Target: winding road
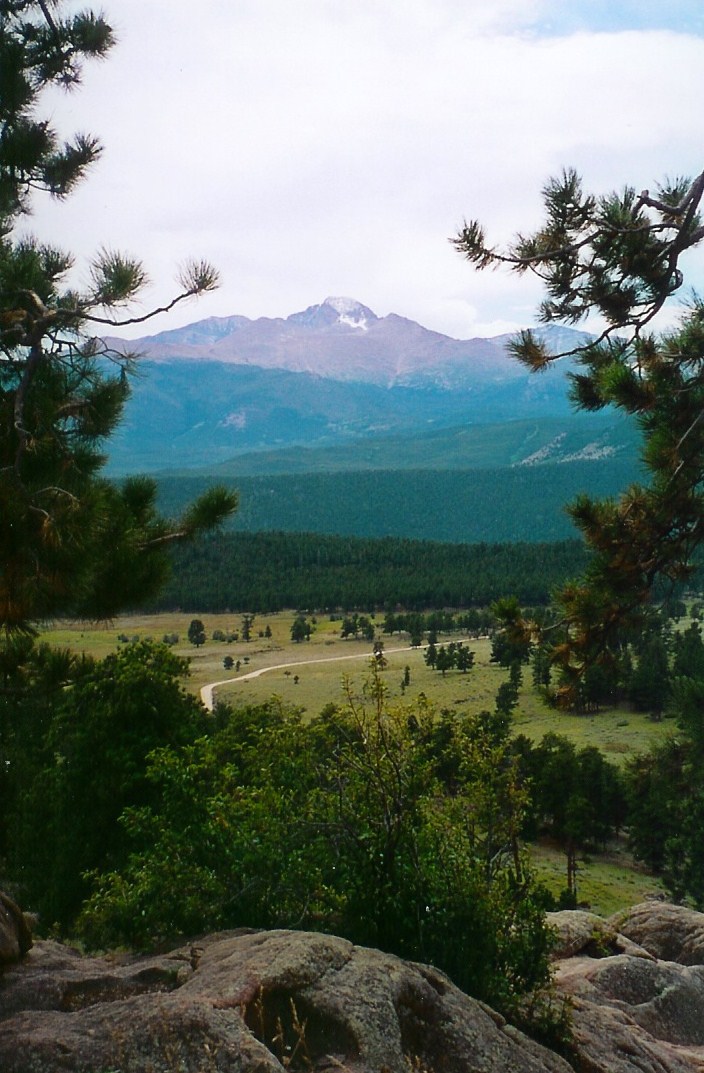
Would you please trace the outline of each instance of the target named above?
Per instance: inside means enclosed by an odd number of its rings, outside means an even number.
[[[369,651],[341,656],[333,656],[294,661],[268,666],[226,679],[212,682],[201,687],[200,694],[202,702],[208,710],[212,711],[214,705],[213,692],[217,687],[230,684],[235,682],[253,679],[270,672],[295,667],[331,662],[336,662],[365,659],[370,660],[373,652]],[[412,651],[418,651],[428,646],[423,645],[413,648],[409,646],[385,649],[384,654]]]

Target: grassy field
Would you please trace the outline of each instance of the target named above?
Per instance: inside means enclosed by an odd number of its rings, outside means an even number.
[[[340,622],[320,615],[309,641],[297,644],[290,641],[292,611],[255,617],[250,642],[212,642],[212,631],[239,632],[242,616],[222,614],[196,616],[172,613],[149,616],[122,616],[109,624],[55,623],[41,635],[48,642],[101,657],[119,647],[118,635],[159,640],[171,633],[181,638],[172,651],[189,659],[191,672],[185,686],[197,694],[206,683],[228,681],[214,690],[215,696],[234,705],[261,702],[275,694],[314,716],[329,702],[341,702],[343,677],[348,677],[353,689],[360,689],[369,671],[371,645],[368,641],[340,638]],[[493,708],[496,691],[507,675],[503,669],[489,662],[491,644],[486,638],[466,642],[475,653],[475,666],[467,675],[451,670],[445,677],[425,666],[423,650],[409,650],[404,636],[383,637],[388,665],[384,675],[391,700],[412,704],[422,693],[439,709],[478,710]],[[551,731],[565,735],[579,746],[596,745],[616,764],[671,732],[670,722],[654,723],[646,715],[616,708],[589,715],[562,713],[547,708],[530,684],[530,671],[526,667],[519,707],[514,718],[516,731],[536,740]],[[202,619],[208,641],[197,649],[187,641],[188,626],[193,616]],[[225,671],[222,660],[228,655],[241,664],[239,671]],[[404,691],[401,686],[406,666],[410,672],[410,684]],[[458,638],[440,636],[439,643]],[[271,637],[264,636],[268,626]],[[259,677],[245,677],[260,672]]]
[[[340,621],[319,616],[310,641],[294,644],[290,639],[293,612],[256,616],[250,642],[213,642],[212,631],[235,632],[241,630],[241,616],[224,614],[195,616],[173,613],[150,616],[122,616],[110,624],[56,623],[42,632],[42,640],[101,658],[121,645],[117,637],[161,640],[165,634],[178,634],[180,640],[172,650],[190,660],[190,676],[184,684],[197,694],[205,684],[230,679],[215,689],[215,696],[234,705],[264,702],[274,694],[315,716],[328,702],[343,702],[343,677],[347,677],[354,691],[360,690],[368,674],[372,645],[367,641],[340,638]],[[467,642],[475,654],[475,666],[466,676],[454,670],[444,676],[425,667],[422,650],[407,650],[405,638],[383,636],[388,665],[384,675],[391,700],[411,704],[423,693],[438,709],[473,710],[492,709],[498,687],[506,678],[506,671],[490,663],[490,643],[486,638]],[[669,733],[673,725],[667,721],[655,724],[647,716],[616,708],[591,715],[575,715],[549,710],[530,685],[530,671],[526,668],[519,706],[514,717],[515,730],[538,742],[549,731],[564,735],[580,747],[593,744],[601,749],[610,761],[619,764]],[[659,881],[634,865],[623,844],[617,844],[607,852],[580,862],[579,900],[605,916],[663,889]],[[565,857],[558,848],[543,844],[530,848],[534,864],[545,885],[556,895],[565,887]],[[191,618],[199,617],[205,626],[208,642],[197,650],[186,638]],[[223,658],[228,655],[241,662],[240,671],[224,671]],[[406,666],[410,673],[410,685],[403,691],[401,686]],[[458,638],[440,636],[439,643]],[[246,678],[245,674],[262,672],[258,677]]]
[[[626,907],[637,904],[652,895],[664,895],[664,888],[662,882],[634,863],[622,838],[610,845],[607,852],[602,854],[586,855],[578,859],[577,888],[578,903],[603,916],[608,916]],[[542,842],[530,846],[530,855],[533,866],[541,881],[556,898],[566,886],[566,855],[556,846]]]

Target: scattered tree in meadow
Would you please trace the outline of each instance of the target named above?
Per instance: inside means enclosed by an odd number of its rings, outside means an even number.
[[[461,642],[457,644],[454,655],[454,665],[461,673],[466,674],[474,665],[474,652],[465,647]]]
[[[668,649],[660,632],[652,632],[647,635],[639,648],[637,666],[632,670],[628,684],[628,695],[636,710],[650,712],[654,717],[660,718],[670,696],[670,675]]]
[[[296,616],[292,624],[290,633],[291,639],[294,643],[299,643],[305,640],[310,640],[311,632],[311,626],[304,616]]]
[[[704,643],[702,639],[701,628],[698,621],[692,621],[685,631],[675,634],[673,645],[674,650],[672,672],[673,678],[686,677],[692,679],[704,679]]]
[[[384,653],[384,643],[382,639],[378,638],[374,640],[373,647],[372,657],[377,669],[382,670],[388,666],[388,661]]]
[[[206,641],[206,633],[204,625],[202,621],[198,619],[193,619],[189,625],[187,634],[189,642],[196,647],[202,646]]]
[[[356,614],[345,616],[341,624],[340,633],[341,638],[353,637],[358,640],[360,634],[366,640],[371,642],[374,640],[375,632],[374,625],[368,616]]]

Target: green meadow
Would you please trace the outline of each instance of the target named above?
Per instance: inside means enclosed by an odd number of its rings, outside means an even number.
[[[43,640],[100,658],[119,646],[118,637],[160,640],[166,635],[178,634],[179,640],[172,650],[190,661],[190,674],[184,685],[196,694],[208,683],[225,682],[214,689],[214,697],[236,706],[262,702],[274,694],[314,716],[327,704],[343,701],[343,683],[347,680],[354,691],[362,690],[372,656],[371,642],[340,637],[340,621],[321,614],[314,623],[310,641],[295,643],[290,640],[293,611],[255,616],[250,641],[212,641],[213,631],[240,632],[242,617],[236,614],[190,614],[174,613],[121,616],[109,624],[55,623],[42,631]],[[507,678],[505,670],[490,662],[490,642],[487,638],[467,639],[466,645],[475,652],[475,665],[466,675],[452,669],[444,675],[425,666],[423,649],[410,649],[405,635],[382,635],[378,618],[377,634],[383,641],[387,665],[384,675],[390,700],[412,704],[422,693],[438,709],[480,710],[493,708],[497,688]],[[530,668],[526,667],[519,705],[514,717],[516,732],[537,741],[550,732],[562,734],[579,746],[597,745],[612,762],[620,764],[630,755],[643,751],[673,730],[670,721],[654,722],[646,714],[615,708],[585,715],[560,712],[547,707],[530,682]],[[187,641],[188,626],[194,617],[204,623],[207,642],[197,649]],[[227,655],[240,662],[240,670],[225,671],[223,661]],[[438,644],[460,639],[458,634],[439,636]],[[411,681],[404,690],[402,683],[407,666]]]

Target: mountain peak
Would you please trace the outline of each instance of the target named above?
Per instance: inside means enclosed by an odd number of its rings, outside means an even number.
[[[361,314],[368,316],[375,316],[370,310],[355,299],[343,296],[328,296],[322,304],[333,308],[340,316],[357,317]]]
[[[379,319],[370,309],[354,299],[343,296],[329,296],[320,304],[312,306],[301,312],[290,315],[287,320],[291,322],[317,328],[329,327],[336,324],[360,330],[366,330],[370,323]]]

